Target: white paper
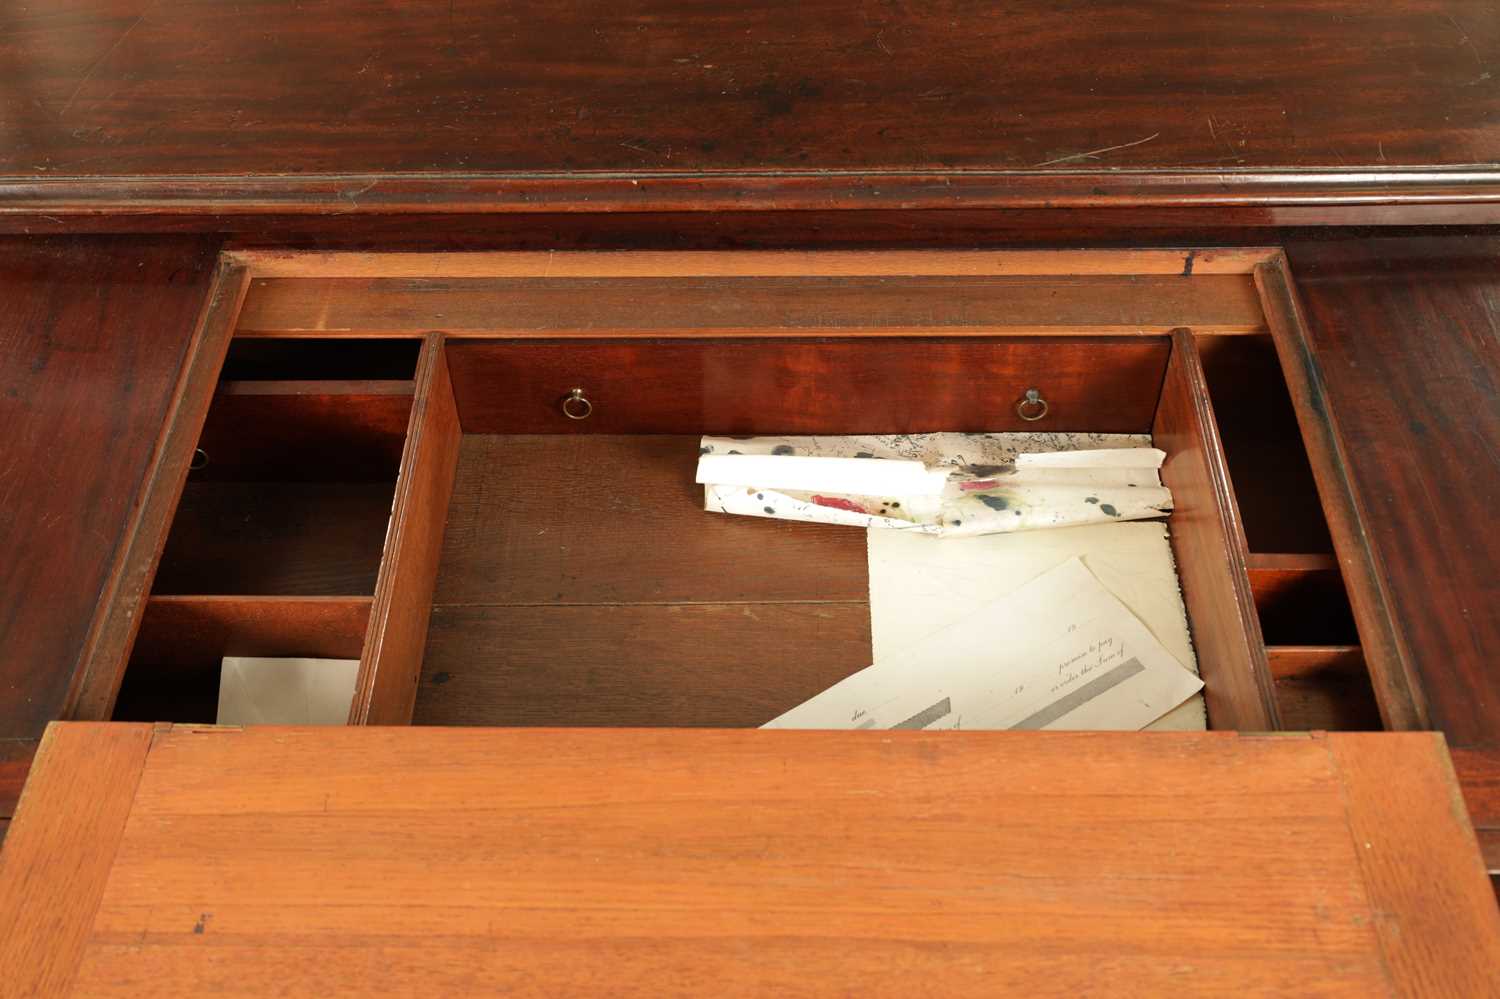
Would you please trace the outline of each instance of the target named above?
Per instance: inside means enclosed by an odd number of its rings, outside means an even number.
[[[949,543],[910,533],[871,531],[867,533],[873,658],[878,663],[898,657],[930,635],[960,621],[1071,558],[1080,557],[1099,582],[1129,610],[1178,662],[1197,674],[1197,666],[1166,524],[1144,521],[1090,525],[965,539]],[[1201,692],[1147,727],[1152,730],[1204,730],[1207,723]]]
[[[1157,471],[1164,456],[1144,435],[1037,433],[936,434],[794,437],[702,438],[698,480],[705,484],[705,508],[709,512],[909,531],[949,538],[1157,518],[1172,510],[1172,500]],[[931,473],[948,475],[940,494],[901,484],[895,470],[920,462]],[[802,476],[802,469],[814,470],[820,460],[832,463],[817,479]],[[840,478],[839,467],[862,479]]]
[[[1155,448],[1132,448],[1128,449],[1111,449],[1069,450],[1038,453],[1017,453],[1015,463],[1017,468],[1140,468],[1159,469],[1164,462],[1165,452]]]
[[[891,660],[880,660],[767,724],[767,728],[1082,729],[1139,730],[1201,690],[1201,679],[1183,667],[1077,558],[1072,558],[1016,591],[926,637]]]
[[[217,718],[218,724],[233,725],[268,724],[287,725],[346,725],[355,687],[360,660],[286,658],[224,657],[222,661]]]
[[[821,457],[806,455],[740,455],[700,454],[696,477],[697,483],[720,485],[867,495],[932,496],[942,492],[949,474],[948,469],[929,469],[923,462],[903,460],[869,460],[841,457]]]

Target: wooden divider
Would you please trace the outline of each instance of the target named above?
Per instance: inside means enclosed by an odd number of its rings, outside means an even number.
[[[461,431],[449,375],[443,336],[434,333],[425,339],[416,374],[416,390],[374,601],[349,718],[351,724],[409,724],[412,717],[458,453]]]
[[[1260,731],[1281,728],[1270,672],[1246,568],[1246,545],[1193,333],[1180,329],[1172,333],[1172,349],[1152,432],[1156,445],[1168,453],[1161,478],[1174,494],[1176,510],[1169,522],[1171,540],[1190,620],[1211,726],[1221,729]]]
[[[398,470],[415,390],[411,380],[327,380],[281,381],[220,381],[200,436],[192,482],[214,481],[339,482],[394,481]]]
[[[1359,639],[1337,561],[1332,555],[1319,554],[1250,552],[1247,568],[1264,638],[1269,645],[1344,645],[1357,643]]]

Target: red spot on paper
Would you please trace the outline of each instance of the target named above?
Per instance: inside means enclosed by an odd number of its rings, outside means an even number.
[[[987,480],[967,481],[959,483],[961,491],[977,491],[997,488],[999,484],[995,479]]]
[[[848,499],[840,497],[830,497],[818,495],[813,495],[812,502],[816,505],[844,510],[863,514],[868,512],[860,505]]]

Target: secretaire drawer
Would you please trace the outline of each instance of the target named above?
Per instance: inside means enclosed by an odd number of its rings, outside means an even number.
[[[235,259],[235,281],[199,363],[217,387],[183,410],[173,443],[178,471],[157,484],[169,509],[151,594],[130,622],[136,633],[85,701],[121,720],[210,721],[224,655],[356,658],[361,662],[350,722],[480,725],[754,727],[870,663],[868,573],[861,531],[706,515],[692,477],[698,435],[1031,431],[1146,434],[1167,456],[1161,475],[1176,503],[1167,525],[1211,727],[1247,730],[1380,725],[1324,519],[1250,271],[1264,252],[1198,253],[1189,275],[1174,252],[966,254],[251,255]]]
[[[911,433],[915,428],[1000,431],[1071,427],[1118,433],[1140,432],[1150,427],[1169,353],[1166,337],[900,337],[659,339],[650,337],[597,339],[454,340],[447,347],[453,389],[466,429],[500,433],[661,433],[802,434],[840,432]],[[591,409],[586,419],[563,418],[559,401],[579,388]],[[1024,405],[1028,391],[1035,392],[1041,404]]]

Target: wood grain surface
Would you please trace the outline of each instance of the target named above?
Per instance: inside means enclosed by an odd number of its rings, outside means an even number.
[[[8,818],[13,815],[35,752],[38,746],[38,740],[11,739],[0,741],[0,817]]]
[[[457,461],[461,434],[442,336],[434,334],[424,342],[415,377],[416,388],[394,498],[349,717],[350,724],[409,724],[417,689]]]
[[[694,478],[698,436],[465,435],[462,439],[416,705],[417,723],[470,725],[757,726],[871,662],[866,553],[863,531],[833,526],[707,514]]]
[[[64,996],[73,982],[111,872],[152,739],[150,726],[71,723],[50,726],[44,735],[21,804],[15,828],[7,831],[4,848],[0,850],[0,969],[0,996]]]
[[[434,600],[443,605],[497,604],[718,603],[824,601],[863,602],[869,598],[864,532],[843,527],[705,513],[702,488],[693,482],[700,438],[696,435],[463,435]]]
[[[834,277],[995,276],[1128,275],[1251,275],[1255,267],[1280,253],[1276,247],[1247,245],[1163,248],[990,250],[958,249],[905,251],[898,249],[821,251],[769,250],[660,251],[645,248],[628,253],[590,253],[507,251],[358,252],[334,250],[303,252],[287,249],[236,247],[228,251],[257,278],[348,279],[598,278],[725,277]]]
[[[217,481],[395,481],[411,409],[413,388],[411,381],[307,381],[229,381],[219,384],[197,443],[201,452],[189,479],[194,482]]]
[[[1500,352],[1496,335],[1500,282],[1500,239],[1433,236],[1421,239],[1291,244],[1288,262],[1297,300],[1277,317],[1279,345],[1303,412],[1304,434],[1321,452],[1320,486],[1331,517],[1337,511],[1342,527],[1334,535],[1362,640],[1389,727],[1438,727],[1457,746],[1495,746],[1500,728],[1500,673],[1492,665],[1500,640],[1500,536],[1492,528],[1500,485]]]
[[[1383,726],[1361,650],[1358,646],[1273,645],[1266,648],[1269,668],[1274,681],[1277,704],[1283,727],[1291,731],[1333,730],[1338,731],[1379,731]]]
[[[1334,550],[1276,347],[1269,334],[1242,337],[1200,336],[1197,341],[1205,377],[1250,552],[1327,554]]]
[[[1169,535],[1186,606],[1211,726],[1223,729],[1266,731],[1281,727],[1246,565],[1244,535],[1194,337],[1187,329],[1173,333],[1171,354],[1151,432],[1155,446],[1168,453],[1161,471],[1162,482],[1173,492],[1174,511],[1169,520]]]
[[[0,159],[0,206],[29,220],[113,213],[159,219],[189,212],[203,223],[256,210],[288,214],[572,209],[1118,206],[1144,203],[1248,208],[1348,206],[1367,219],[1395,201],[1493,202],[1500,159],[1500,92],[1491,71],[1500,31],[1485,0],[1399,0],[1352,16],[1314,0],[1235,5],[1029,2],[1003,6],[972,0],[899,7],[852,0],[792,0],[730,10],[671,0],[614,8],[587,0],[502,6],[436,0],[364,9],[352,24],[346,5],[299,6],[288,0],[252,0],[234,5],[90,0],[61,7],[19,8],[0,42],[0,110],[12,137]]]
[[[756,728],[872,663],[869,607],[864,601],[511,606],[481,605],[435,607],[429,630],[414,721],[424,725],[710,728]]]
[[[899,433],[1014,430],[1142,433],[1150,427],[1168,351],[1165,338],[1052,338],[1048,337],[804,339],[800,337],[735,340],[468,340],[449,345],[454,391],[466,433],[701,433],[734,434]],[[562,415],[561,400],[580,387],[595,407],[587,420],[572,420]],[[1032,387],[1050,404],[1044,419],[1027,423],[1015,409]]]
[[[0,544],[5,566],[0,576],[0,739],[36,740],[47,722],[63,715],[72,682],[133,515],[213,273],[215,243],[198,239],[6,239],[0,241],[0,425],[4,426],[0,478]]]
[[[1239,334],[1265,328],[1251,278],[1243,273],[1194,275],[1194,260],[1185,256],[1175,274],[1024,273],[683,275],[673,272],[693,262],[664,258],[661,273],[628,276],[256,278],[240,319],[239,331],[258,336],[326,336],[331,332],[407,336],[437,329],[454,336],[605,334],[753,335],[786,331],[838,334],[962,333],[965,329],[1043,333],[1165,333],[1177,325]]]
[[[345,659],[359,659],[370,614],[372,597],[224,596],[152,596],[148,602],[113,711],[115,720],[211,723],[216,719],[222,659],[226,656],[281,656]]]
[[[1336,558],[1332,555],[1250,552],[1246,566],[1264,639],[1270,645],[1336,645],[1357,643],[1358,635]]]
[[[1485,858],[1492,875],[1500,877],[1500,750],[1455,747],[1452,751],[1453,763],[1459,778],[1467,807]]]
[[[98,598],[99,606],[61,717],[77,720],[100,721],[109,719],[113,705],[195,453],[194,447],[207,413],[248,280],[244,269],[233,261],[221,258],[175,385],[138,498],[121,533],[115,564]]]
[[[229,729],[113,729],[151,748],[122,832],[43,844],[39,835],[90,797],[66,770],[31,791],[0,861],[0,906],[21,915],[18,934],[21,976],[55,986],[43,994],[251,995],[273,983],[285,997],[384,992],[450,996],[514,990],[627,994],[973,994],[1004,986],[1023,995],[1183,991],[1201,995],[1488,995],[1500,964],[1500,923],[1440,740],[1429,733],[1256,738],[1218,732],[1141,737],[1117,734],[520,731],[341,727]],[[140,749],[112,748],[81,738],[109,763],[139,772]],[[64,875],[45,904],[31,905],[31,885]],[[109,800],[130,800],[132,782],[115,780]]]
[[[1429,733],[1404,745],[1378,734],[1345,734],[1329,740],[1329,750],[1341,773],[1351,834],[1387,967],[1406,995],[1485,995],[1500,992],[1500,915],[1491,885],[1467,873],[1485,868],[1474,862],[1478,851],[1441,733]],[[1448,932],[1454,925],[1490,926],[1473,937]]]
[[[153,592],[165,595],[220,594],[243,595],[364,595],[373,594],[391,510],[394,482],[256,482],[189,482],[183,492],[156,575]]]

